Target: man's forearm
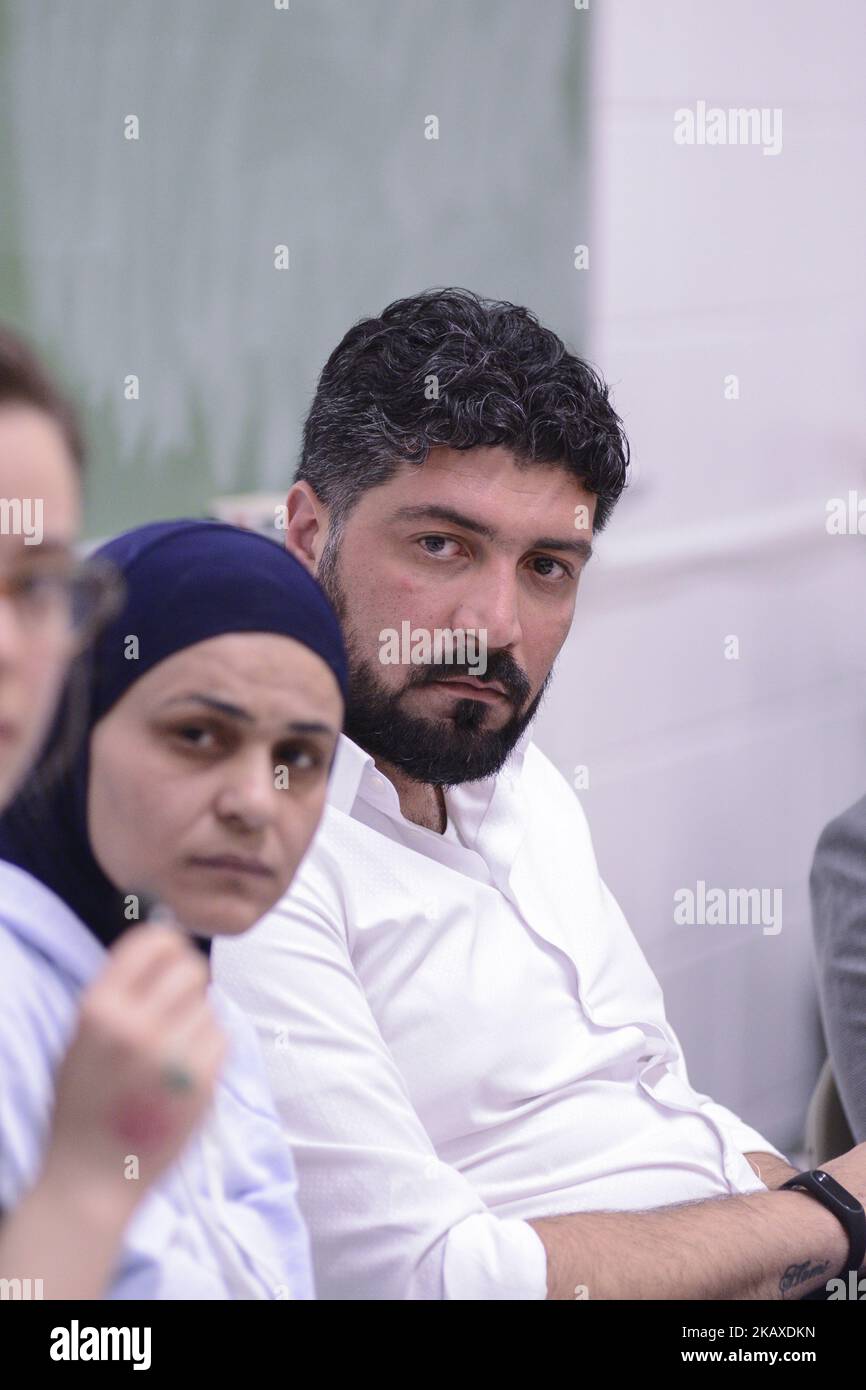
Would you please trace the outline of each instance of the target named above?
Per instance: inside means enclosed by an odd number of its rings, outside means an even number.
[[[722,1197],[639,1212],[589,1212],[530,1220],[548,1252],[548,1298],[720,1300],[800,1299],[835,1276],[844,1264],[849,1248],[847,1235],[836,1217],[808,1194],[794,1190]]]
[[[799,1170],[780,1159],[774,1154],[763,1152],[752,1152],[745,1154],[747,1160],[767,1187],[772,1190],[778,1189],[783,1183],[796,1174]]]

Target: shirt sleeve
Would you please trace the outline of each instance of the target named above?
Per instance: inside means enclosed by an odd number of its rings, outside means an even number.
[[[547,1297],[547,1254],[538,1233],[524,1220],[496,1217],[461,1172],[439,1160],[431,1140],[414,1109],[401,1074],[379,1030],[353,966],[336,905],[332,921],[303,872],[295,880],[290,899],[241,938],[214,941],[214,977],[256,1026],[277,1107],[294,1154],[302,1210],[311,1235],[317,1293],[323,1299],[539,1300]]]
[[[729,1135],[732,1143],[742,1154],[763,1153],[774,1155],[783,1162],[792,1166],[790,1157],[786,1155],[761,1134],[758,1130],[747,1124],[731,1110],[703,1095],[698,1095],[700,1109],[714,1119]]]
[[[53,1023],[47,1003],[23,954],[0,925],[0,977],[3,993],[0,1015],[0,1203],[7,1209],[13,1208],[36,1181],[49,1134],[56,1060],[55,1039],[49,1036]],[[69,1032],[57,1025],[58,1034]]]
[[[758,1130],[747,1124],[730,1109],[712,1100],[709,1096],[695,1091],[689,1080],[683,1049],[679,1039],[671,1025],[666,1019],[666,1024],[677,1051],[676,1061],[671,1063],[671,1068],[691,1089],[696,1103],[700,1111],[718,1124],[729,1139],[734,1148],[744,1155],[748,1153],[770,1153],[789,1165],[791,1160],[764,1137]]]
[[[763,1152],[773,1154],[786,1164],[791,1161],[754,1128],[747,1124],[729,1109],[694,1089],[690,1082],[682,1044],[666,1014],[661,987],[615,898],[608,886],[600,879],[601,892],[608,907],[610,929],[618,932],[615,949],[622,968],[628,971],[632,989],[639,981],[645,1006],[667,1036],[673,1049],[673,1058],[668,1064],[669,1070],[689,1088],[694,1105],[720,1128],[735,1150],[744,1155],[751,1152]]]

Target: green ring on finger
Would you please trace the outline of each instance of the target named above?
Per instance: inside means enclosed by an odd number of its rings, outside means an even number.
[[[161,1078],[164,1085],[170,1090],[178,1092],[184,1092],[193,1089],[195,1081],[191,1073],[182,1065],[174,1063],[168,1063],[163,1066],[161,1073]]]

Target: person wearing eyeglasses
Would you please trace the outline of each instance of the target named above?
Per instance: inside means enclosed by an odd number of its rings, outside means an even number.
[[[94,1107],[93,1098],[108,1095],[122,1109],[134,1094],[158,1091],[157,1041],[201,1012],[205,989],[199,954],[188,940],[164,926],[141,925],[128,935],[85,995],[74,1041],[58,1067],[54,1113],[46,1127],[39,1172],[24,1191],[11,1179],[21,1154],[15,1135],[21,1093],[46,1062],[34,1052],[15,1073],[4,1056],[0,1080],[0,1283],[3,1297],[97,1297],[103,1291],[132,1211],[159,1173],[155,1164],[135,1183],[117,1184],[109,1107]],[[13,799],[45,739],[69,667],[121,601],[117,572],[76,555],[86,446],[75,409],[23,338],[0,326],[0,810]],[[225,1043],[215,1016],[203,1024],[197,1046],[198,1088],[164,1109],[161,1159],[165,1165],[179,1154],[205,1113]],[[7,1028],[19,1028],[25,1008],[25,991],[16,991],[11,969],[4,975],[3,1008]],[[197,987],[172,1017],[160,998],[166,980],[183,972]],[[10,966],[7,935],[3,965]]]

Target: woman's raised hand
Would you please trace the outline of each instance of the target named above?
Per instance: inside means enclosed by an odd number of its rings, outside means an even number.
[[[44,1178],[58,1177],[67,1193],[86,1193],[91,1201],[132,1208],[150,1184],[176,1159],[205,1117],[228,1046],[206,996],[209,981],[208,962],[181,931],[160,922],[132,927],[113,945],[105,968],[82,995],[77,1027],[56,1079],[55,1115],[44,1166]]]

